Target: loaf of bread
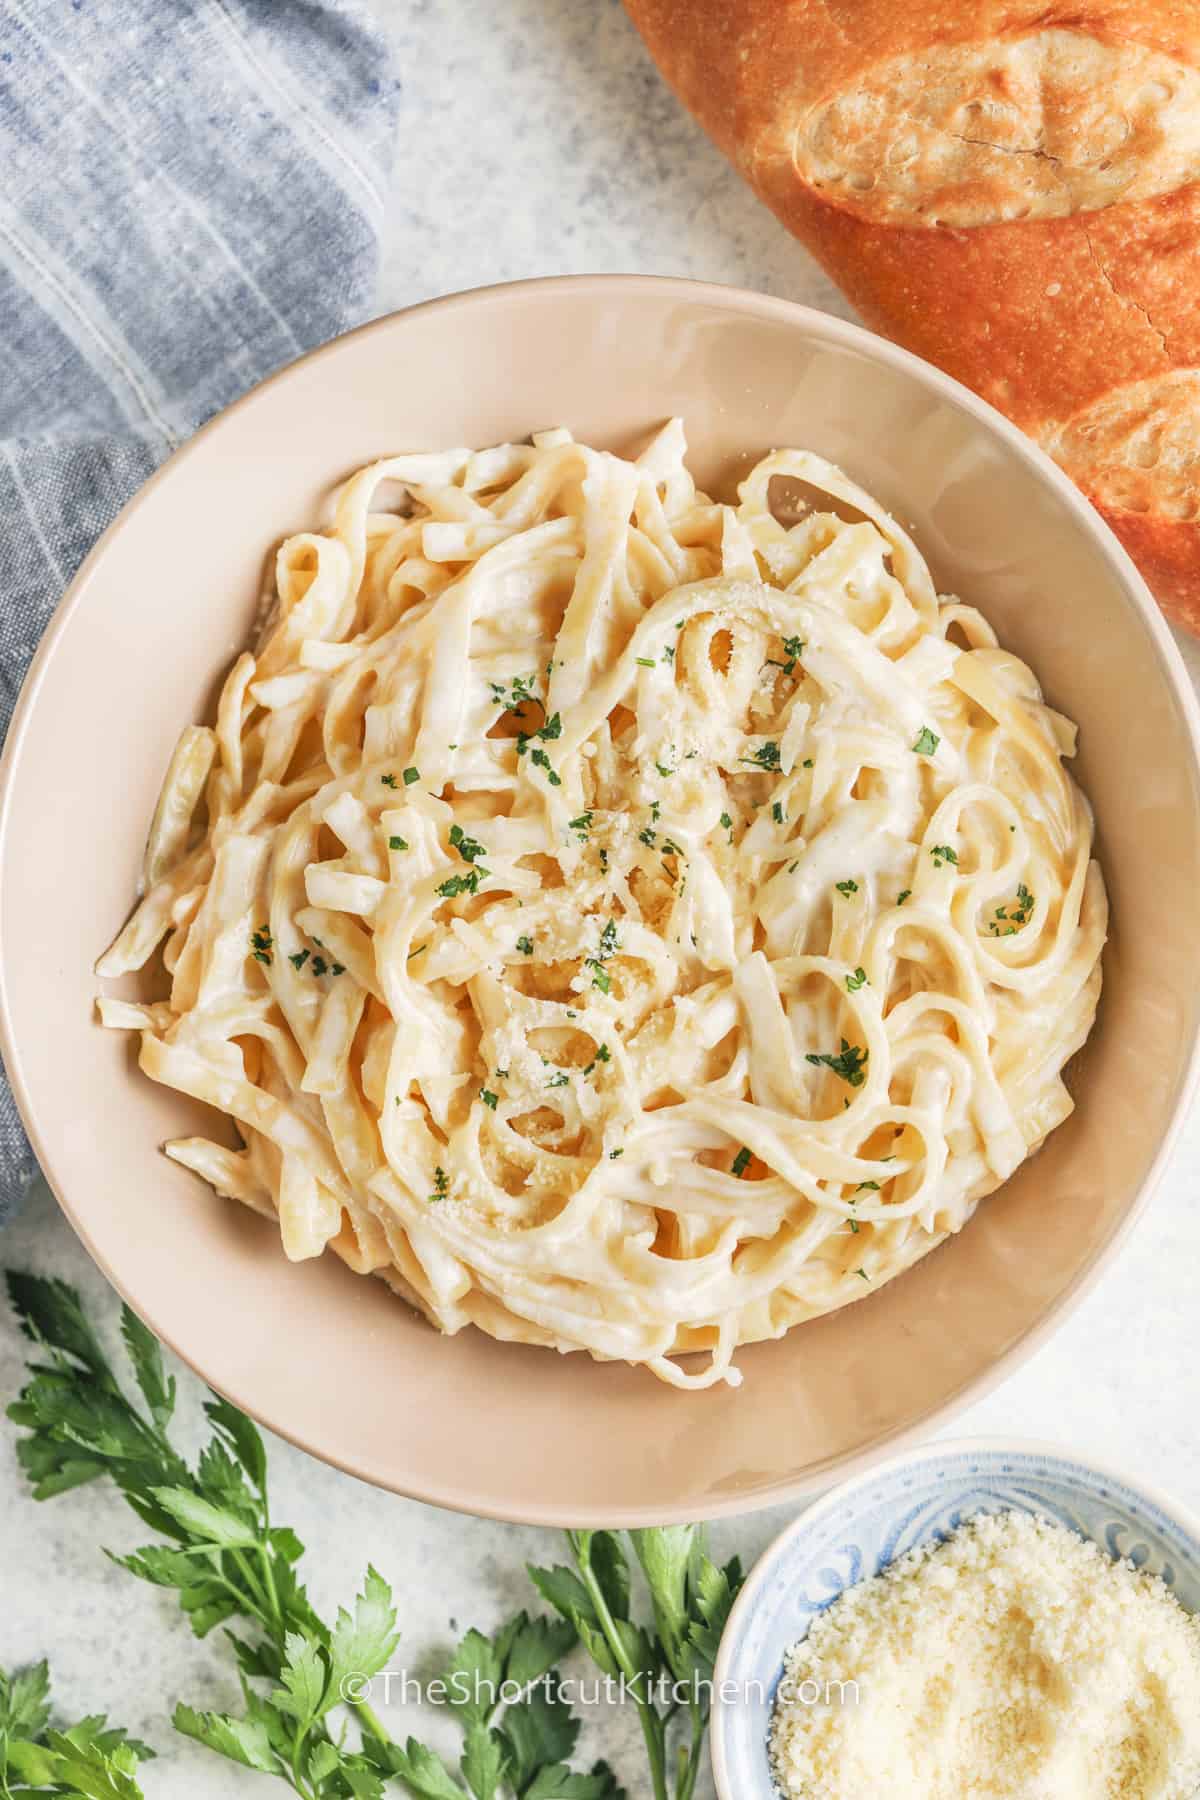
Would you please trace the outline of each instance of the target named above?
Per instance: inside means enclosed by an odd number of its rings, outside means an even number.
[[[763,199],[815,254],[870,325],[948,371],[1006,412],[1072,476],[1129,548],[1169,617],[1200,633],[1200,0],[625,0],[665,77]]]

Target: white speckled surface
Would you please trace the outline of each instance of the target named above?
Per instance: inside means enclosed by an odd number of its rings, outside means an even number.
[[[849,310],[806,255],[759,206],[659,83],[616,0],[374,0],[395,35],[405,93],[380,308],[385,311],[448,290],[530,275],[592,270],[665,272],[755,287],[849,315]],[[100,1545],[129,1549],[145,1535],[113,1493],[96,1486],[39,1507],[27,1499],[6,1434],[0,1441],[0,1666],[50,1655],[61,1705],[73,1713],[104,1708],[161,1750],[144,1783],[155,1800],[226,1799],[263,1789],[264,1778],[223,1763],[172,1734],[166,1718],[176,1697],[206,1706],[237,1704],[229,1659],[218,1644],[197,1645],[165,1595],[141,1585],[101,1557]],[[1116,1267],[1050,1345],[1000,1391],[962,1416],[958,1430],[1041,1436],[1104,1455],[1200,1507],[1200,1318],[1193,1274],[1200,1262],[1200,1114],[1193,1116],[1147,1217]],[[349,1597],[368,1557],[393,1580],[400,1595],[403,1643],[395,1665],[420,1672],[459,1625],[491,1627],[529,1596],[522,1563],[558,1555],[554,1534],[460,1518],[375,1492],[275,1442],[271,1444],[276,1518],[293,1523],[309,1546],[308,1585],[322,1610]],[[77,1280],[112,1322],[116,1306],[43,1189],[0,1243],[0,1261]],[[637,1800],[645,1782],[632,1718],[609,1716],[596,1726],[585,1747],[608,1754]],[[753,1558],[789,1515],[781,1509],[718,1528],[717,1547]],[[0,1323],[0,1394],[9,1400],[20,1382],[22,1345],[6,1320]],[[449,1746],[441,1718],[411,1709],[393,1724]],[[1200,678],[1200,647],[1186,647],[1190,668]],[[186,1377],[181,1385],[192,1408],[200,1385]]]

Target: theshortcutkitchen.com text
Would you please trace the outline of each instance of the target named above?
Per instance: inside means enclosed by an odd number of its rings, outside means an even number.
[[[665,1675],[591,1675],[580,1677],[546,1675],[527,1685],[510,1680],[495,1683],[477,1671],[458,1670],[447,1676],[425,1680],[405,1670],[386,1669],[370,1676],[351,1671],[340,1680],[340,1699],[350,1704],[423,1704],[469,1707],[483,1713],[505,1704],[512,1705],[539,1689],[550,1699],[575,1707],[654,1702],[660,1706],[767,1704],[772,1702],[813,1707],[858,1706],[861,1686],[855,1681],[807,1679],[794,1684],[785,1678],[773,1692],[759,1681],[675,1680]]]

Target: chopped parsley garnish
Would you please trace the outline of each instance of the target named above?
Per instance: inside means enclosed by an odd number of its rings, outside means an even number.
[[[858,891],[858,886],[857,882],[851,879],[846,880],[835,884],[837,891],[847,898]]]
[[[449,1193],[449,1183],[445,1171],[441,1166],[436,1166],[434,1174],[434,1192],[427,1197],[431,1203],[444,1199]]]
[[[747,1147],[743,1146],[734,1158],[731,1167],[731,1173],[739,1179],[743,1177],[752,1157],[752,1153]]]
[[[652,827],[646,825],[638,835],[641,843],[646,846],[652,848],[655,846],[657,835]]]
[[[914,753],[923,756],[932,756],[936,751],[940,742],[940,737],[927,726],[923,726],[912,746]]]
[[[672,839],[668,838],[663,841],[662,850],[663,856],[680,857],[685,853]]]
[[[896,905],[901,906],[911,897],[912,889],[906,889],[901,891],[897,897]]]
[[[397,779],[394,774],[385,774],[380,777],[381,783],[386,787],[393,790],[397,788]]]
[[[266,965],[270,965],[272,960],[271,953],[273,942],[272,935],[267,925],[264,924],[252,932],[250,940],[254,959]]]
[[[598,852],[599,860],[602,871],[607,871],[609,864],[609,855],[607,849],[601,847]]]
[[[845,983],[847,990],[851,992],[857,992],[869,980],[862,966],[855,968],[853,975],[846,976]]]
[[[534,765],[544,768],[547,773],[548,782],[552,786],[561,786],[561,778],[553,768],[545,751],[540,748],[534,748],[531,753],[531,760]]]
[[[652,668],[656,666],[655,659],[640,657],[635,658],[637,665],[648,668]]]
[[[527,936],[521,936],[516,941],[516,948],[521,954],[528,956],[533,954],[533,941]]]
[[[537,699],[533,686],[537,679],[536,672],[526,676],[514,676],[511,682],[511,693],[506,692],[505,683],[493,681],[489,683],[493,698],[506,712],[519,713],[527,703]]]
[[[567,1085],[569,1080],[568,1074],[564,1071],[559,1071],[546,1084],[548,1088],[555,1089],[563,1087]]]
[[[598,1047],[595,1058],[585,1067],[583,1072],[585,1076],[590,1075],[598,1063],[607,1063],[611,1061],[611,1053],[606,1043]]]
[[[615,1160],[624,1154],[623,1148],[618,1148],[610,1151],[609,1154],[609,1160]]]
[[[676,771],[672,768],[656,761],[655,766],[658,773],[664,779],[672,777]]]
[[[345,972],[345,965],[336,962],[331,965],[330,970],[331,975],[336,977]]]
[[[408,842],[400,835],[393,834],[389,836],[388,843],[389,849],[399,851],[406,851],[409,847]]]
[[[1016,904],[1010,914],[1006,906],[998,906],[995,910],[995,919],[988,925],[991,936],[1015,935],[1019,927],[1025,926],[1032,914],[1037,901],[1023,882],[1018,888]]]
[[[498,1095],[493,1091],[482,1087],[479,1091],[479,1097],[485,1106],[495,1111],[498,1105]]]
[[[570,821],[568,827],[571,831],[575,832],[581,841],[585,841],[591,829],[593,821],[593,812],[589,810],[582,813]]]
[[[865,1180],[859,1184],[855,1191],[857,1193],[867,1190],[872,1191],[880,1191],[880,1184],[874,1180]]]
[[[616,924],[611,918],[606,922],[600,934],[597,950],[594,955],[585,959],[585,966],[591,970],[593,987],[606,994],[611,991],[611,977],[603,965],[608,959],[614,955],[619,947]]]
[[[751,755],[739,757],[739,762],[755,765],[764,770],[774,771],[780,769],[780,750],[777,742],[769,740],[761,744]]]
[[[669,663],[673,663],[675,655],[675,647],[672,645],[665,645],[663,651],[663,657]]]
[[[948,863],[957,865],[958,861],[957,853],[951,846],[945,845],[932,846],[930,853],[934,860],[936,866],[941,867]]]
[[[783,639],[783,646],[788,659],[785,663],[773,658],[767,659],[769,665],[781,668],[784,674],[790,676],[805,648],[804,640],[797,636],[790,636]]]
[[[309,957],[311,953],[306,947],[297,952],[290,954],[288,959],[298,971],[302,968]]]
[[[424,952],[428,947],[428,942],[415,948],[409,952],[406,961],[411,960]]]
[[[464,834],[462,828],[456,823],[451,826],[449,836],[451,845],[456,849],[464,861],[472,864],[477,863],[488,854],[486,847],[476,840]]]
[[[420,770],[414,766],[410,766],[404,769],[402,777],[405,786],[410,786],[420,780]]]
[[[772,803],[772,816],[775,823],[780,824],[785,824],[785,815],[781,803],[777,801]]]
[[[852,1272],[861,1277],[865,1281],[869,1283],[870,1278],[862,1267],[859,1267]]]
[[[804,759],[802,766],[807,769],[812,769],[814,765],[814,761],[811,757]]]
[[[472,866],[467,874],[455,874],[436,887],[434,892],[439,896],[445,898],[453,898],[463,893],[476,894],[481,880],[486,879],[491,872],[480,866]]]
[[[556,712],[536,731],[531,734],[522,732],[518,736],[516,746],[518,757],[524,756],[529,750],[530,745],[535,738],[544,742],[559,740],[562,733],[562,723],[560,714]],[[532,763],[551,771],[551,766],[544,750],[534,748],[531,753]],[[560,785],[560,779],[552,770],[549,777],[551,785]]]
[[[794,873],[799,866],[799,859],[798,859],[789,864],[787,872],[789,873]]]
[[[652,822],[657,823],[660,817],[661,807],[659,802],[656,800],[651,803],[650,811]]]
[[[726,829],[729,834],[729,841],[732,842],[733,826],[731,816],[726,812],[722,812],[719,821],[720,825]]]
[[[850,1043],[842,1037],[839,1054],[829,1054],[807,1053],[806,1060],[812,1065],[826,1067],[852,1087],[862,1086],[865,1079],[865,1068],[869,1055],[869,1050]]]
[[[328,965],[325,959],[319,955],[315,955],[312,960],[312,972],[319,977],[327,973]]]

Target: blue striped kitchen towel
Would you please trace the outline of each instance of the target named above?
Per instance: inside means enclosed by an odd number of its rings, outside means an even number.
[[[0,0],[0,703],[0,744],[8,727],[24,672],[63,589],[96,537],[160,461],[203,421],[276,368],[363,318],[371,304],[399,84],[362,0]],[[12,1098],[0,1071],[0,1222],[11,1215],[35,1168]]]

